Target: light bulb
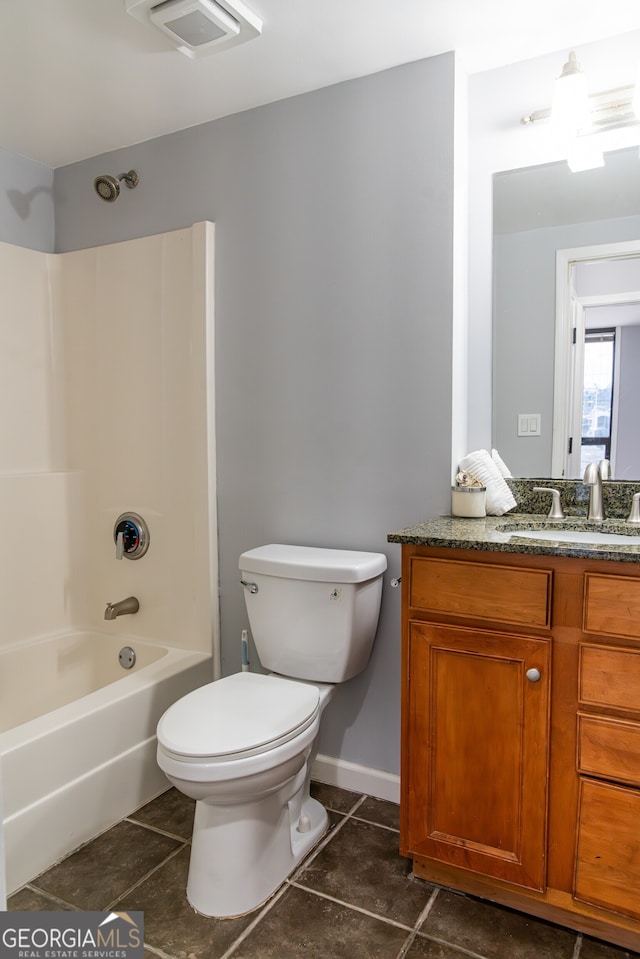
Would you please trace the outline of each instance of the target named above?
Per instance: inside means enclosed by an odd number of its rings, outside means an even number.
[[[575,136],[578,132],[586,129],[590,124],[590,115],[588,99],[586,76],[581,70],[574,51],[569,54],[569,60],[564,65],[562,73],[555,81],[551,112],[551,122],[556,131],[562,135]]]

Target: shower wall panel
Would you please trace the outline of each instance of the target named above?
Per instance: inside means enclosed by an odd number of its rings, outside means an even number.
[[[58,345],[52,307],[52,286],[55,280],[55,257],[1,242],[0,247],[0,287],[3,293],[3,320],[0,332],[0,530],[0,581],[2,585],[0,608],[0,647],[4,647],[70,627],[71,617],[68,589],[70,580],[69,529],[69,505],[78,494],[78,477],[64,471],[55,445],[59,436],[61,383],[57,378]]]
[[[217,646],[217,556],[215,546],[215,472],[211,372],[213,368],[213,226],[201,223],[189,229],[72,253],[48,255],[0,243],[0,277],[7,307],[0,340],[0,400],[5,413],[0,420],[0,566],[3,600],[0,604],[0,647],[83,626],[205,652]],[[112,526],[119,514],[130,509],[143,514],[152,532],[149,551],[141,561],[116,560]],[[140,598],[140,613],[107,623],[103,619],[104,604],[132,594]]]
[[[213,442],[212,425],[207,416],[207,354],[212,342],[207,336],[207,310],[211,309],[213,252],[205,246],[207,230],[212,241],[212,225],[200,224],[193,228],[65,254],[61,283],[61,313],[64,317],[67,447],[70,467],[85,470],[89,492],[83,524],[92,543],[91,560],[94,572],[88,585],[87,623],[101,627],[105,603],[134,593],[140,599],[141,612],[108,625],[147,639],[201,651],[211,649],[211,631],[208,448]],[[128,509],[140,513],[150,526],[150,549],[141,561],[116,561],[112,527],[118,515]],[[211,276],[206,281],[204,271],[208,262]]]

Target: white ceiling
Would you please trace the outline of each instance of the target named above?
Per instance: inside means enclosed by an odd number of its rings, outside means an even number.
[[[0,146],[54,168],[269,102],[455,49],[468,73],[479,72],[640,28],[639,0],[539,0],[526,5],[520,0],[270,0],[245,0],[263,20],[263,35],[243,45],[192,61],[174,49],[161,32],[145,26],[126,13],[124,0],[0,0]]]

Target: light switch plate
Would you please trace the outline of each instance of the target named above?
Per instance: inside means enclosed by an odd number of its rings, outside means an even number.
[[[522,414],[518,414],[518,430],[517,435],[525,437],[536,436],[541,436],[541,414],[527,413]]]

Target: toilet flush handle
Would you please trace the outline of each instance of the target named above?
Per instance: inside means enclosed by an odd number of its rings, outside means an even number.
[[[258,585],[255,583],[248,582],[244,580],[240,580],[241,584],[246,590],[247,588],[252,595],[258,593]]]

